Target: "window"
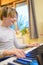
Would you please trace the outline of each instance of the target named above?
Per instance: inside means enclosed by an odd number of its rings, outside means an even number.
[[[29,28],[29,18],[28,13],[29,15],[28,11],[28,7],[26,3],[19,3],[21,4],[17,4],[16,9],[18,13],[18,23],[17,21],[18,28],[19,30],[23,30],[25,28]]]

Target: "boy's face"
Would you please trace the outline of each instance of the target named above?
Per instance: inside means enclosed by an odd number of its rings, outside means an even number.
[[[17,20],[17,18],[15,17],[7,17],[5,18],[6,17],[2,18],[6,21],[4,22],[6,25],[7,26],[12,26]]]
[[[16,18],[9,18],[8,21],[9,26],[11,26],[16,22]]]
[[[16,22],[17,22],[17,18],[18,18],[16,13],[14,13],[16,12],[12,13],[11,17],[10,15],[6,17],[3,17],[3,20],[6,22],[4,22],[6,26],[10,27],[11,26]]]
[[[17,23],[17,16],[15,12],[14,14],[11,18],[10,16],[8,20],[11,24],[11,27],[16,21]]]

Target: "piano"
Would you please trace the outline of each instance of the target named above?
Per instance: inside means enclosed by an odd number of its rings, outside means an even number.
[[[43,45],[38,46],[40,47],[35,47],[25,52],[26,54],[26,58],[18,58],[15,60],[12,61],[15,62],[19,63],[23,65],[43,65]]]
[[[39,47],[33,47],[33,48],[31,48],[30,50],[26,50],[25,53],[26,54],[26,58],[17,58],[15,59],[13,58],[13,60],[11,59],[11,61],[9,59],[7,59],[7,63],[6,64],[4,63],[4,64],[2,64],[3,62],[2,60],[0,63],[3,65],[5,64],[5,65],[43,65],[43,45],[40,45]],[[7,57],[7,58],[10,58],[10,57]],[[6,61],[6,60],[4,60],[4,62]],[[16,62],[17,64],[15,64]],[[6,58],[5,59],[6,59]],[[9,60],[9,61],[8,60]]]

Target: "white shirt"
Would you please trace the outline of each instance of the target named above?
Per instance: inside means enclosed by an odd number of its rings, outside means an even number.
[[[3,52],[3,50],[8,49],[10,50],[14,48],[14,47],[19,48],[25,48],[26,46],[27,45],[23,45],[21,46],[18,42],[16,36],[15,31],[10,28],[5,28],[7,27],[0,26],[0,56]]]

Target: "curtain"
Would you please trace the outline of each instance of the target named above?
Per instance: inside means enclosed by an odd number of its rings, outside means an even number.
[[[30,22],[29,20],[30,26],[30,37],[33,38],[38,38],[38,35],[36,22],[35,12],[34,1],[35,0],[29,0],[29,8],[30,12],[29,17],[30,15]]]

